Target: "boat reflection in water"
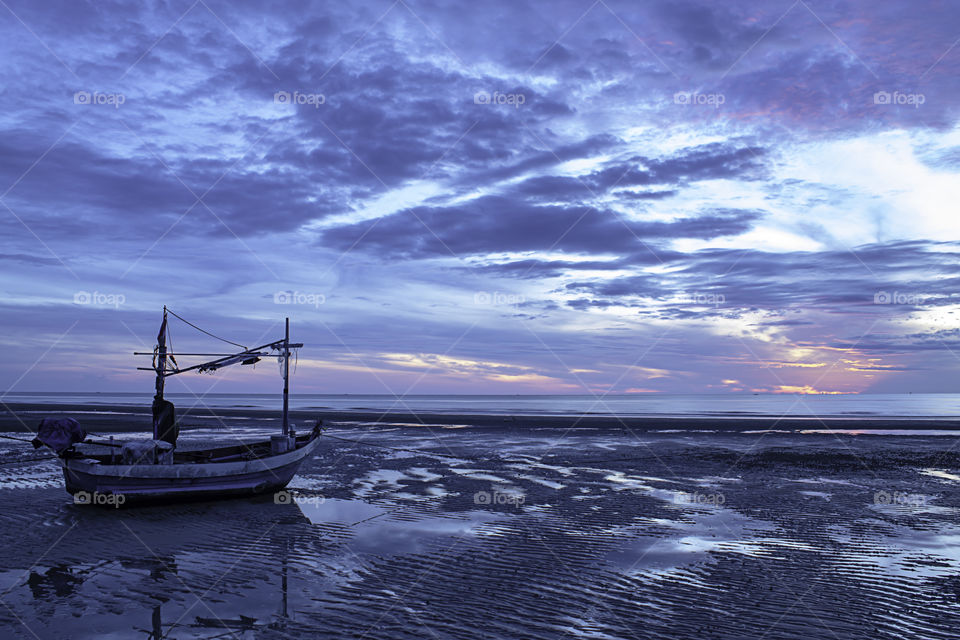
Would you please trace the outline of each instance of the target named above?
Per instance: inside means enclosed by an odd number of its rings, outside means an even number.
[[[245,500],[107,511],[67,505],[66,521],[39,535],[53,539],[34,540],[38,546],[50,546],[50,552],[37,566],[21,571],[3,597],[13,613],[25,623],[25,628],[11,618],[10,629],[18,628],[27,637],[60,638],[93,638],[102,636],[164,638],[206,638],[225,633],[237,637],[247,631],[287,629],[297,617],[288,597],[297,566],[303,569],[322,551],[322,537],[296,504],[276,504],[271,497]],[[66,532],[76,537],[72,544],[50,544]],[[301,593],[309,590],[303,580]]]
[[[214,615],[196,615],[192,623],[182,624],[179,620],[185,617],[181,614],[176,622],[164,625],[162,621],[162,604],[154,607],[151,617],[151,629],[148,637],[152,640],[161,640],[178,628],[186,626],[198,630],[202,629],[219,630],[227,632],[239,632],[265,630],[283,631],[289,627],[292,620],[288,606],[288,586],[290,539],[284,539],[280,544],[282,550],[279,559],[279,607],[275,614],[264,620],[242,614],[235,617],[221,617]],[[259,598],[266,601],[270,601],[270,594],[260,593]]]

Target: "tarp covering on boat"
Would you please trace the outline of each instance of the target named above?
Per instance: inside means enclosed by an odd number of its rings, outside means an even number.
[[[173,446],[166,442],[158,440],[141,440],[137,441],[126,442],[122,445],[121,452],[122,465],[148,464],[173,464]]]
[[[60,455],[75,444],[81,442],[86,439],[87,435],[85,431],[75,419],[69,418],[43,418],[39,424],[36,437],[31,441],[36,449],[45,445]]]

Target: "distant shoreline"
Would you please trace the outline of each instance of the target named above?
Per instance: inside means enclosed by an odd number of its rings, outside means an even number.
[[[290,420],[297,430],[303,430],[319,418],[325,423],[360,423],[390,425],[457,427],[504,429],[586,429],[647,431],[676,429],[736,432],[775,429],[790,431],[815,429],[876,430],[956,430],[960,436],[960,417],[852,417],[712,416],[619,416],[600,414],[565,415],[523,415],[420,412],[337,411],[333,410],[290,410]],[[121,432],[149,431],[151,423],[150,406],[68,404],[7,403],[8,410],[0,411],[0,432],[21,432],[33,430],[44,416],[68,416],[76,418],[88,431]],[[177,415],[183,429],[222,428],[221,422],[238,426],[267,426],[280,423],[280,411],[250,408],[178,408]]]

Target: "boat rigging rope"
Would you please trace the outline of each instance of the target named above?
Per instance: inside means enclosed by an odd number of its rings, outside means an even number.
[[[0,438],[3,438],[17,441],[29,444],[33,444],[31,440],[27,440],[20,438],[0,434]]]
[[[167,311],[172,315],[192,327],[209,336],[229,344],[240,347],[246,351],[249,349],[244,345],[230,341],[209,332],[186,320],[168,308]]]

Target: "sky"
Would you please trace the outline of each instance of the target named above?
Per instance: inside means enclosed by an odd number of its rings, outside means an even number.
[[[301,2],[2,0],[0,4],[0,342],[0,391],[152,391],[149,360],[131,354],[153,349],[163,305],[216,334],[249,347],[279,338],[288,315],[301,349],[292,389],[311,393],[881,393],[960,392],[960,268],[960,14],[950,2],[703,1]],[[280,391],[274,362],[203,376],[177,376],[171,390]],[[229,347],[171,319],[173,347],[213,352]]]

